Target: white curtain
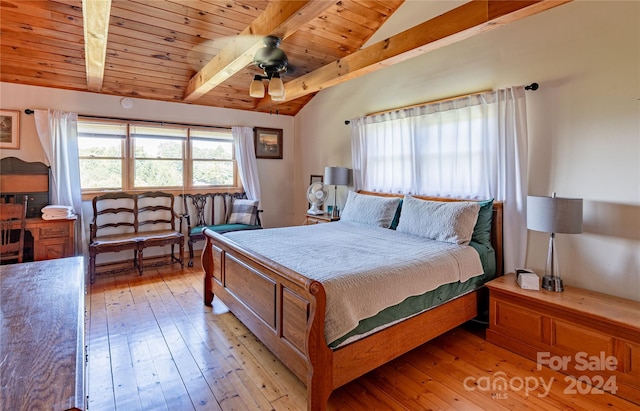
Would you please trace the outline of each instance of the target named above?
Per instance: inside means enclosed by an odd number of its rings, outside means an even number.
[[[51,204],[71,206],[77,216],[75,227],[75,247],[76,253],[80,252],[84,253],[86,242],[84,236],[82,209],[77,130],[77,114],[64,112],[56,110],[35,110],[35,120],[37,132],[45,154],[51,168],[50,195]]]
[[[232,127],[232,132],[236,153],[236,158],[238,165],[239,172],[242,184],[247,195],[248,199],[253,199],[261,201],[261,193],[254,146],[254,135],[252,127]]]
[[[527,141],[525,92],[523,87],[514,87],[460,98],[356,119],[351,122],[353,175],[355,188],[374,191],[476,199],[494,198],[504,202],[504,221],[503,231],[505,270],[511,271],[524,265],[526,249],[526,217],[525,208],[527,189]]]

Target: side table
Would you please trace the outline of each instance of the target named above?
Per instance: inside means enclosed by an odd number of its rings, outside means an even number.
[[[314,215],[307,214],[304,221],[303,225],[309,225],[323,223],[327,223],[336,221],[340,220],[340,217],[333,217],[329,214],[325,213],[326,214]]]
[[[640,302],[625,299],[575,287],[566,286],[564,292],[555,292],[544,290],[529,290],[520,288],[513,273],[488,282],[490,305],[490,323],[486,333],[486,340],[555,370],[577,378],[581,386],[587,385],[588,389],[608,391],[640,405]]]

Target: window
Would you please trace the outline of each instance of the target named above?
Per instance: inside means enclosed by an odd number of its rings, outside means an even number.
[[[183,189],[210,187],[237,187],[237,171],[231,130],[205,127],[188,127],[188,126],[86,119],[78,119],[78,142],[80,158],[81,188],[84,192],[110,190]]]
[[[496,157],[495,120],[490,116],[494,113],[483,104],[470,102],[466,99],[458,104],[440,103],[367,117],[358,121],[358,130],[354,136],[357,142],[356,161],[365,172],[362,176],[362,189],[374,191],[409,193],[437,196],[466,197],[484,197],[492,184],[489,179],[497,166]]]
[[[120,123],[91,123],[78,121],[78,140],[81,186],[83,190],[98,189],[124,189],[125,145],[128,125]]]
[[[185,152],[184,147],[189,131],[185,128],[157,127],[133,125],[130,128],[130,134],[133,147],[134,166],[133,171],[134,181],[133,188],[139,188],[160,187],[164,188],[171,187],[179,187],[184,185],[184,164]]]
[[[191,129],[191,141],[192,177],[191,184],[193,187],[200,186],[214,186],[219,185],[228,186],[233,185],[234,178],[233,139],[230,132],[223,132],[219,130],[195,129]]]

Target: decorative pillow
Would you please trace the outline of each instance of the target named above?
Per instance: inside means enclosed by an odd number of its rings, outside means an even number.
[[[398,225],[402,207],[402,199],[399,203],[395,213],[393,219],[389,228],[395,230],[396,230]]]
[[[480,205],[476,202],[442,202],[417,199],[411,196],[404,196],[402,211],[397,229],[397,231],[424,237],[435,240],[457,244],[469,244],[478,216]]]
[[[359,194],[353,191],[349,191],[347,200],[340,217],[341,221],[350,221],[387,228],[389,227],[400,202],[402,198],[385,197],[370,195]]]
[[[237,199],[233,199],[232,205],[232,209],[227,221],[227,224],[240,224],[255,225],[257,218],[257,209],[259,201],[257,200]]]
[[[487,200],[478,202],[480,207],[476,224],[474,228],[471,240],[480,243],[490,245],[491,235],[491,226],[493,214],[493,203],[494,199]]]

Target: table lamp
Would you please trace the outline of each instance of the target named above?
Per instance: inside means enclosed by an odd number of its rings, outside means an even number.
[[[340,167],[325,167],[324,178],[324,184],[329,185],[334,185],[334,196],[331,217],[334,218],[338,217],[339,215],[337,207],[337,185],[348,185],[348,168]]]
[[[562,280],[559,273],[554,241],[555,235],[557,233],[573,234],[582,233],[583,216],[582,199],[556,197],[554,192],[552,197],[532,196],[527,196],[527,228],[536,231],[546,232],[550,233],[547,261],[545,267],[545,271],[542,282],[542,287],[547,290],[551,291],[560,292],[564,290]]]

